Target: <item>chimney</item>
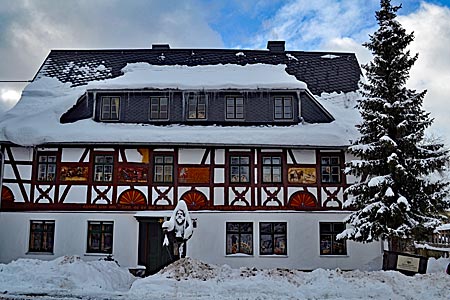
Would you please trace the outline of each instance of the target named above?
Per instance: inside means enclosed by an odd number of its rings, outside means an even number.
[[[276,53],[284,53],[285,51],[285,41],[268,41],[267,45],[267,49],[271,52]]]
[[[166,50],[170,49],[170,48],[169,44],[152,44],[152,50]]]

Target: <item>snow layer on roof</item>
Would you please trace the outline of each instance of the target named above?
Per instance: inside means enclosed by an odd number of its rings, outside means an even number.
[[[105,87],[109,89],[130,88],[182,89],[306,89],[306,84],[296,79],[296,77],[285,72],[286,65],[282,64],[278,65],[258,64],[241,66],[229,64],[225,65],[187,66],[178,65],[172,66],[165,66],[151,65],[147,63],[134,63],[128,65],[122,69],[125,75],[113,79],[95,82],[91,82],[90,86],[101,88]]]
[[[326,147],[347,146],[358,134],[354,126],[359,122],[359,114],[353,107],[357,93],[343,94],[323,94],[318,100],[335,118],[335,122],[320,124],[301,124],[290,126],[196,126],[178,125],[160,126],[136,124],[102,123],[87,119],[67,124],[60,124],[60,117],[76,103],[77,99],[89,89],[98,89],[150,87],[148,83],[153,82],[152,87],[168,87],[170,82],[182,82],[175,86],[181,88],[193,87],[205,80],[203,87],[218,88],[231,87],[222,83],[232,79],[232,74],[240,70],[249,76],[253,74],[255,78],[241,81],[250,89],[249,81],[258,82],[257,78],[267,78],[267,87],[275,82],[274,73],[284,73],[283,78],[292,78],[296,81],[286,85],[299,88],[303,84],[285,72],[284,65],[223,66],[193,67],[161,67],[138,63],[126,66],[124,75],[114,79],[92,82],[85,86],[71,87],[69,82],[64,84],[54,78],[42,77],[31,83],[24,90],[20,100],[14,108],[0,116],[0,141],[7,141],[24,146],[34,146],[49,143],[148,143],[166,145],[231,145],[254,146],[297,146]],[[212,77],[216,77],[214,84],[208,80],[208,74]],[[224,75],[220,85],[220,74]],[[189,74],[198,79],[189,78]],[[200,76],[194,70],[199,70]]]

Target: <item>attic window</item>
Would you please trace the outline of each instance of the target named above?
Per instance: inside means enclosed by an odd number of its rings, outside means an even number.
[[[150,100],[150,119],[153,120],[167,120],[168,118],[168,104],[169,100],[168,97],[151,97]]]
[[[226,97],[226,118],[229,119],[243,119],[244,117],[244,99],[241,97]]]
[[[277,119],[291,119],[293,118],[292,105],[292,97],[275,97],[274,100],[274,118]]]
[[[101,120],[110,121],[115,121],[119,120],[119,113],[120,97],[102,97],[101,112]]]
[[[188,100],[188,112],[187,117],[189,120],[202,119],[206,119],[207,117],[207,111],[206,113],[207,105],[207,95],[203,94],[194,93],[190,93],[187,98]]]

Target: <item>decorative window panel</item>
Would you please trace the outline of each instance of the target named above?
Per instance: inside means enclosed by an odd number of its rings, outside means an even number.
[[[282,160],[280,156],[263,156],[262,159],[262,181],[265,183],[278,183],[282,182]]]
[[[287,255],[287,223],[283,222],[262,222],[259,224],[260,234],[260,255]]]
[[[95,155],[94,158],[94,181],[99,182],[112,182],[113,178],[114,160],[114,159],[113,155]]]
[[[30,223],[30,233],[29,248],[29,252],[38,252],[53,253],[54,243],[55,221],[39,221],[31,220]]]
[[[173,182],[174,170],[174,159],[172,155],[155,155],[154,158],[154,182],[163,183],[171,183]]]
[[[108,222],[102,221],[88,221],[88,232],[87,249],[87,253],[104,253],[111,254],[113,247],[113,222],[107,221]]]
[[[120,97],[102,97],[101,114],[101,119],[104,120],[119,120],[119,119]]]
[[[236,254],[238,253],[252,255],[253,253],[253,223],[249,222],[226,222],[226,254]]]
[[[188,113],[187,118],[191,120],[194,119],[206,119],[207,117],[207,95],[203,94],[189,93],[187,99]]]
[[[321,181],[324,183],[339,183],[341,179],[340,178],[340,173],[341,168],[340,163],[340,157],[338,156],[322,156],[321,159]]]
[[[250,181],[250,157],[248,156],[243,156],[232,155],[230,158],[229,171],[230,169],[230,182],[233,183],[249,183]]]
[[[38,164],[37,179],[38,181],[47,182],[51,182],[55,181],[56,175],[56,154],[40,153],[38,153]]]
[[[325,222],[320,224],[320,255],[346,255],[347,253],[346,244],[346,240],[337,240],[336,236],[345,230],[345,223],[337,223]]]
[[[226,97],[226,118],[229,119],[243,119],[244,117],[244,101],[243,97]]]
[[[150,100],[150,119],[153,120],[167,120],[169,117],[169,98],[167,97],[151,97]]]
[[[275,97],[274,100],[274,118],[277,119],[291,119],[293,118],[293,114],[292,97]]]

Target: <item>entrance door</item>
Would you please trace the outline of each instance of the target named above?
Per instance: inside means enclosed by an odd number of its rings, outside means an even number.
[[[170,253],[172,253],[172,249],[169,249],[163,245],[164,235],[162,229],[162,224],[165,218],[151,217],[149,218],[137,218],[139,223],[138,264],[146,266],[146,273],[147,275],[156,273],[164,267],[174,261]]]

